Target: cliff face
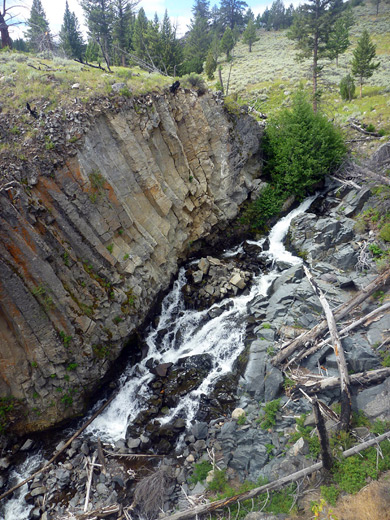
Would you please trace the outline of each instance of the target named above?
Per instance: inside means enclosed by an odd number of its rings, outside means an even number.
[[[20,413],[12,418],[14,431],[24,432],[45,428],[81,411],[86,400],[122,350],[127,338],[143,320],[159,292],[165,289],[192,241],[208,234],[217,224],[223,226],[237,214],[238,205],[246,199],[260,170],[259,148],[262,131],[254,120],[244,115],[232,120],[209,94],[199,97],[195,93],[181,91],[175,96],[151,96],[130,104],[129,108],[102,113],[93,120],[76,155],[67,161],[66,165],[46,173],[42,170],[29,184],[17,181],[7,182],[0,191],[0,397],[13,397]]]

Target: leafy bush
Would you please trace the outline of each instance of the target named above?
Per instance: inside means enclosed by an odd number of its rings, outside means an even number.
[[[381,229],[379,234],[382,240],[387,241],[385,242],[390,242],[390,224],[389,222],[385,224],[384,225]]]
[[[216,492],[220,492],[224,490],[227,484],[226,470],[217,470],[214,472],[214,476],[212,480],[208,485],[208,488],[212,491]]]
[[[200,76],[196,74],[191,74],[189,75],[184,77],[182,81],[184,85],[188,88],[193,88],[197,89],[199,95],[203,95],[207,90],[207,88],[203,78]]]
[[[191,483],[195,484],[199,482],[203,482],[206,478],[210,470],[211,471],[212,470],[212,466],[210,462],[206,461],[202,461],[202,462],[195,464],[193,473],[189,479],[190,483]]]
[[[340,164],[346,153],[346,148],[341,133],[327,119],[322,113],[315,113],[304,92],[300,90],[294,97],[291,109],[283,109],[267,126],[264,146],[267,158],[266,171],[271,177],[273,183],[278,192],[295,195],[302,199],[308,191],[329,172]]]
[[[331,486],[322,486],[320,487],[321,491],[321,494],[326,501],[328,503],[333,506],[335,506],[339,495],[340,495],[340,490],[335,487],[334,485],[329,485]]]
[[[349,73],[347,76],[343,77],[339,84],[340,94],[343,100],[350,101],[355,97],[355,84],[353,78]]]

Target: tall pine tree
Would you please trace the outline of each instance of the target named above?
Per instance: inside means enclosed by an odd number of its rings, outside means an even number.
[[[365,28],[361,37],[358,41],[356,49],[353,52],[353,58],[351,62],[353,75],[359,78],[360,88],[360,97],[362,97],[362,87],[364,79],[371,77],[376,69],[380,66],[380,63],[372,63],[376,55],[376,47],[371,40],[368,32]]]
[[[132,32],[135,19],[135,8],[140,0],[114,0],[113,5],[114,14],[113,27],[113,41],[115,48],[115,54],[120,56],[120,61],[122,66],[126,66],[126,51],[130,50],[132,46]]]
[[[224,28],[229,27],[233,29],[235,25],[242,28],[244,21],[244,14],[245,10],[248,6],[246,2],[242,0],[221,0],[220,9],[220,17]]]
[[[316,112],[318,101],[318,76],[321,69],[318,63],[318,59],[327,56],[329,36],[334,29],[334,25],[344,8],[343,0],[308,0],[308,2],[299,7],[295,13],[293,24],[288,34],[289,38],[295,40],[296,47],[299,51],[298,58],[312,58],[313,101],[313,108]]]
[[[46,18],[46,15],[41,3],[41,0],[33,0],[29,19],[27,22],[28,28],[25,34],[26,39],[31,50],[38,52],[53,49],[52,37],[50,33],[49,23]]]
[[[83,39],[78,20],[74,12],[70,12],[68,2],[66,1],[65,11],[63,21],[59,35],[60,38],[61,46],[67,57],[76,59],[82,61],[85,49],[85,45]]]
[[[111,55],[112,31],[112,27],[114,14],[113,9],[113,0],[79,0],[84,11],[87,23],[89,34],[89,36],[97,41],[101,49],[101,51],[108,67],[110,67]]]

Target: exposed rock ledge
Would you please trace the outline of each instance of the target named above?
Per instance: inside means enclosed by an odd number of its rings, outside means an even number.
[[[209,94],[199,97],[193,92],[180,91],[177,95],[157,95],[145,97],[142,104],[128,103],[133,107],[99,114],[92,123],[77,154],[53,172],[42,172],[27,185],[14,180],[0,190],[0,397],[13,396],[18,414],[10,415],[14,431],[25,432],[46,428],[81,411],[88,397],[120,353],[128,337],[141,323],[161,290],[165,290],[192,241],[208,234],[217,224],[223,228],[238,213],[238,207],[247,197],[259,172],[261,163],[259,148],[262,130],[248,115],[232,120]]]

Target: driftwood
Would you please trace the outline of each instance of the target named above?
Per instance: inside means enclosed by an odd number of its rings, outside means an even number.
[[[272,362],[273,365],[277,365],[281,363],[285,360],[298,349],[308,345],[311,345],[317,337],[321,336],[328,328],[327,321],[325,319],[309,331],[302,334],[286,345],[273,357]],[[390,278],[390,269],[387,269],[384,273],[380,275],[372,282],[360,291],[350,300],[339,307],[334,313],[334,317],[336,322],[348,315],[356,306],[360,304],[381,287],[387,283]]]
[[[390,302],[379,307],[363,317],[355,321],[343,329],[338,333],[342,336],[381,313],[389,309],[390,309]],[[287,363],[285,369],[289,366],[294,362],[296,363],[302,359],[307,357],[313,354],[322,348],[322,347],[331,342],[331,337],[325,340],[324,340],[310,348],[299,353]]]
[[[368,131],[361,127],[351,121],[349,121],[349,125],[354,129],[357,131],[373,138],[378,138],[382,137],[381,134],[380,134],[376,132],[372,132]]]
[[[336,358],[336,360],[340,377],[341,401],[341,405],[340,428],[347,431],[349,427],[351,412],[351,401],[350,382],[347,365],[344,352],[338,332],[335,319],[331,309],[323,293],[317,284],[309,270],[304,265],[304,271],[315,293],[319,299],[325,314],[331,338],[333,348]]]
[[[300,389],[302,389],[309,395],[313,395],[340,386],[340,379],[337,377],[329,377],[321,380],[308,382],[302,385],[297,385],[293,390],[291,398],[299,397]],[[380,382],[390,376],[390,367],[387,367],[367,372],[363,372],[350,375],[350,384],[364,386]]]
[[[159,520],[187,520],[195,518],[198,515],[207,514],[217,510],[222,509],[240,501],[251,499],[263,493],[278,489],[289,483],[300,479],[321,469],[323,466],[322,461],[315,464],[304,469],[247,492],[239,494],[229,498],[202,505],[197,506],[193,508],[170,515],[159,516]],[[354,447],[342,453],[343,458],[351,456],[390,437],[390,430],[384,434]]]
[[[106,407],[111,403],[114,398],[116,394],[113,394],[92,416],[65,444],[45,465],[30,476],[2,494],[0,496],[0,500],[6,497],[30,481],[43,472],[58,458],[60,454],[64,452],[77,437],[87,428]]]
[[[93,455],[92,459],[89,464],[89,473],[87,482],[86,495],[84,507],[84,512],[87,512],[92,482],[94,468],[96,457],[96,455]]]

